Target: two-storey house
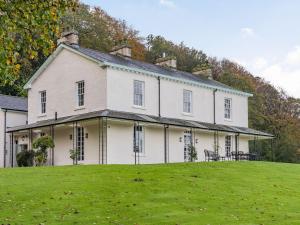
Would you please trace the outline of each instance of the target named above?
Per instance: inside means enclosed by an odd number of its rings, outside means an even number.
[[[197,71],[193,74],[177,70],[175,59],[166,57],[159,59],[156,65],[131,59],[131,49],[125,45],[115,49],[109,54],[81,47],[77,45],[78,39],[75,32],[67,32],[61,40],[61,44],[32,77],[25,87],[28,92],[28,124],[10,129],[14,145],[10,148],[13,156],[21,144],[27,143],[30,149],[34,139],[43,135],[49,135],[53,137],[56,147],[49,152],[49,163],[55,165],[64,165],[73,163],[70,157],[69,149],[77,149],[79,153],[77,159],[77,163],[88,164],[122,164],[183,162],[189,160],[188,149],[190,145],[194,146],[198,154],[198,161],[204,160],[204,149],[215,151],[225,157],[229,157],[233,151],[241,151],[248,152],[248,141],[259,138],[271,138],[272,135],[248,128],[248,99],[252,94],[239,91],[203,75],[201,71]]]

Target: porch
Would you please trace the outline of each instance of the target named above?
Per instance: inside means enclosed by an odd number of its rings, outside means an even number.
[[[53,138],[55,145],[54,149],[49,149],[48,156],[48,165],[92,164],[133,164],[156,163],[166,163],[190,161],[187,155],[187,149],[189,145],[194,146],[198,153],[198,161],[206,161],[205,150],[208,149],[216,153],[221,156],[227,156],[233,152],[244,151],[242,152],[249,153],[248,141],[253,140],[257,140],[261,138],[272,138],[271,135],[248,128],[241,128],[182,120],[121,112],[106,110],[97,112],[45,121],[41,121],[34,124],[8,129],[11,135],[10,164],[12,167],[17,166],[16,159],[16,154],[25,149],[32,149],[32,144],[35,139],[41,136],[47,135]],[[70,149],[79,149],[79,157],[74,161],[70,158]],[[226,143],[226,139],[230,139],[230,144]]]

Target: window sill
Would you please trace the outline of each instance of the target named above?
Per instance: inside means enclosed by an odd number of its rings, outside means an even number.
[[[47,114],[42,114],[38,115],[38,118],[42,118],[47,116]]]
[[[193,117],[193,114],[191,113],[182,112],[182,115],[186,116]]]
[[[83,106],[81,107],[77,107],[73,110],[76,111],[87,109]]]
[[[132,108],[141,109],[141,110],[145,110],[147,109],[143,106],[141,106],[133,105]]]
[[[232,122],[232,119],[228,119],[224,118],[224,121],[231,122]]]

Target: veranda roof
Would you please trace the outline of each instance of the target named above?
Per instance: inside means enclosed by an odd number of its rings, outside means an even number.
[[[196,121],[187,120],[155,116],[149,115],[118,111],[110,110],[102,110],[99,111],[82,114],[64,117],[59,118],[40,121],[34,123],[16,127],[8,128],[7,132],[13,132],[49,126],[69,123],[91,119],[100,118],[106,118],[144,122],[158,124],[173,126],[200,129],[204,130],[219,131],[235,133],[250,135],[268,137],[272,138],[274,135],[264,132],[255,130],[251,128],[225,125],[208,123]]]

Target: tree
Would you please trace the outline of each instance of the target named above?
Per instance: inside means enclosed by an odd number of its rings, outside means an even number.
[[[0,25],[0,86],[5,86],[13,83],[18,79],[23,66],[36,60],[42,56],[44,57],[49,55],[53,51],[56,46],[55,42],[60,33],[60,20],[64,12],[68,9],[75,9],[77,4],[77,0],[54,0],[48,1],[38,0],[20,1],[4,0],[0,2],[0,17],[1,15]]]
[[[64,30],[73,29],[77,30],[79,34],[79,38],[80,44],[83,47],[99,50],[104,52],[108,52],[116,45],[125,40],[127,40],[128,44],[132,46],[132,57],[135,59],[144,60],[145,48],[143,42],[143,38],[139,36],[139,32],[127,25],[126,21],[122,20],[118,20],[110,16],[103,10],[99,7],[92,8],[89,6],[84,4],[80,4],[77,10],[73,11],[69,10],[66,14],[62,19],[62,27]]]
[[[35,162],[37,166],[41,166],[45,164],[47,161],[48,154],[47,151],[50,148],[54,148],[55,145],[54,144],[53,139],[49,136],[44,136],[37,139],[33,142],[33,148],[36,149],[35,154]]]

